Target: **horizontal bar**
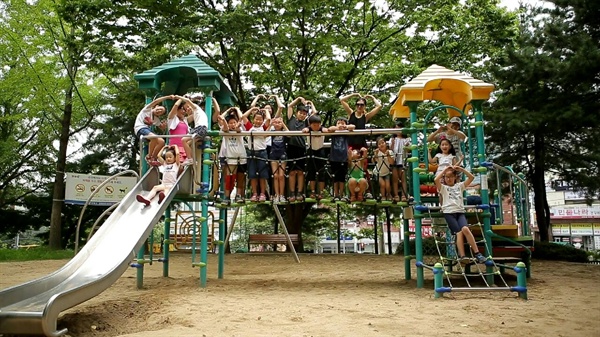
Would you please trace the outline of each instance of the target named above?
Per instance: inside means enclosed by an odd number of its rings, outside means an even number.
[[[513,289],[518,287],[478,287],[462,288],[458,288],[442,287],[440,288],[436,288],[435,291],[438,292],[492,292],[513,291],[517,291],[521,290],[519,287],[519,290]]]

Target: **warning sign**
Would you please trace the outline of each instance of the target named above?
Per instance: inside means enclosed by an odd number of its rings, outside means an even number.
[[[83,206],[90,196],[109,176],[97,175],[90,175],[74,173],[66,173],[66,180],[65,203],[70,204],[79,204]],[[107,184],[102,187],[95,195],[89,205],[108,206],[120,201],[126,194],[133,189],[137,182],[137,177],[118,177],[113,179]]]

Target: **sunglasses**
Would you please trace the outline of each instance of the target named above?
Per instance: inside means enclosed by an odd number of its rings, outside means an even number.
[[[357,103],[356,106],[365,106],[365,104],[359,103]]]

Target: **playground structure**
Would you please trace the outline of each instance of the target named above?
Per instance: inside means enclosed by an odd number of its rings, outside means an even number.
[[[411,124],[401,131],[411,136],[412,142],[407,175],[414,202],[379,202],[372,200],[354,203],[359,207],[399,208],[403,212],[405,279],[411,279],[411,263],[414,258],[417,269],[417,288],[424,287],[424,269],[432,270],[434,274],[434,289],[436,297],[455,291],[516,291],[521,298],[527,299],[526,276],[530,275],[530,259],[533,242],[529,234],[528,192],[524,180],[509,168],[501,167],[488,161],[485,152],[482,105],[493,89],[491,85],[435,65],[401,88],[396,102],[389,111],[393,118],[408,118]],[[183,244],[178,235],[191,239],[192,267],[199,267],[200,287],[206,287],[207,277],[206,273],[207,253],[216,250],[218,257],[218,278],[223,278],[225,248],[241,204],[232,204],[236,211],[228,231],[227,207],[220,207],[218,221],[207,209],[216,199],[216,148],[211,137],[224,135],[217,131],[210,131],[201,148],[197,148],[193,157],[199,164],[184,169],[175,187],[170,191],[162,204],[154,204],[140,212],[134,195],[148,190],[160,180],[158,170],[141,161],[142,178],[81,251],[64,267],[51,275],[0,292],[0,333],[25,333],[58,336],[67,332],[56,330],[56,320],[60,312],[95,296],[110,286],[129,266],[137,268],[137,288],[143,288],[144,267],[158,261],[163,264],[163,277],[169,276],[169,248],[171,244]],[[467,213],[474,226],[472,231],[480,236],[478,242],[488,259],[483,267],[472,262],[463,265],[457,258],[453,245],[455,241],[445,225],[434,220],[441,218],[437,197],[420,197],[421,183],[431,181],[426,154],[427,142],[420,142],[419,135],[427,136],[435,113],[447,110],[449,116],[460,116],[468,136],[463,153],[468,154],[468,166],[479,175],[481,183],[481,200]],[[203,91],[205,99],[205,110],[210,121],[213,95],[224,106],[233,105],[235,98],[223,83],[219,74],[192,54],[135,76],[146,93],[148,102],[156,95],[184,94],[192,90]],[[502,200],[505,194],[500,189],[505,180],[502,175],[508,176],[509,199],[516,200],[516,214],[511,224],[502,224]],[[153,247],[152,228],[165,212],[162,258],[154,258],[153,249],[147,252],[146,247]],[[280,211],[286,204],[271,204],[286,242],[299,263],[294,244],[297,240],[288,231]],[[171,202],[179,202],[187,207],[184,224],[175,223],[175,235],[171,237]],[[429,220],[435,236],[435,250],[426,251],[423,241],[423,223]],[[425,100],[436,100],[444,104],[429,111],[423,119],[419,119],[418,105]],[[398,129],[355,130],[345,135],[381,135],[395,133]],[[487,176],[490,171],[496,172],[498,190],[494,194],[496,203],[491,203]],[[517,286],[509,286],[501,276],[507,268],[517,273]],[[307,136],[301,132],[291,131],[284,132],[268,131],[260,135]],[[451,277],[454,273],[463,276],[467,287],[453,287]],[[480,277],[486,286],[480,287],[472,286],[468,278],[472,275]],[[334,204],[328,199],[306,199],[308,203]],[[217,222],[219,235],[209,239],[209,220],[214,233]],[[411,216],[415,223],[415,232],[408,231]],[[131,250],[138,250],[137,259],[132,261]],[[493,208],[500,217],[491,222]],[[410,244],[411,234],[415,237],[413,250]],[[496,277],[500,278],[500,286],[494,287]],[[474,274],[469,271],[474,265],[478,271]],[[251,132],[241,132],[240,135],[253,136]],[[148,237],[151,244],[144,244]]]

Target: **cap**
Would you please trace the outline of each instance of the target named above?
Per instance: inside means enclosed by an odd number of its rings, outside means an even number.
[[[462,121],[460,117],[453,117],[448,121],[451,123],[456,123],[460,125],[462,125]]]
[[[309,110],[308,106],[304,105],[298,105],[297,108],[298,111],[304,111],[308,112]]]

